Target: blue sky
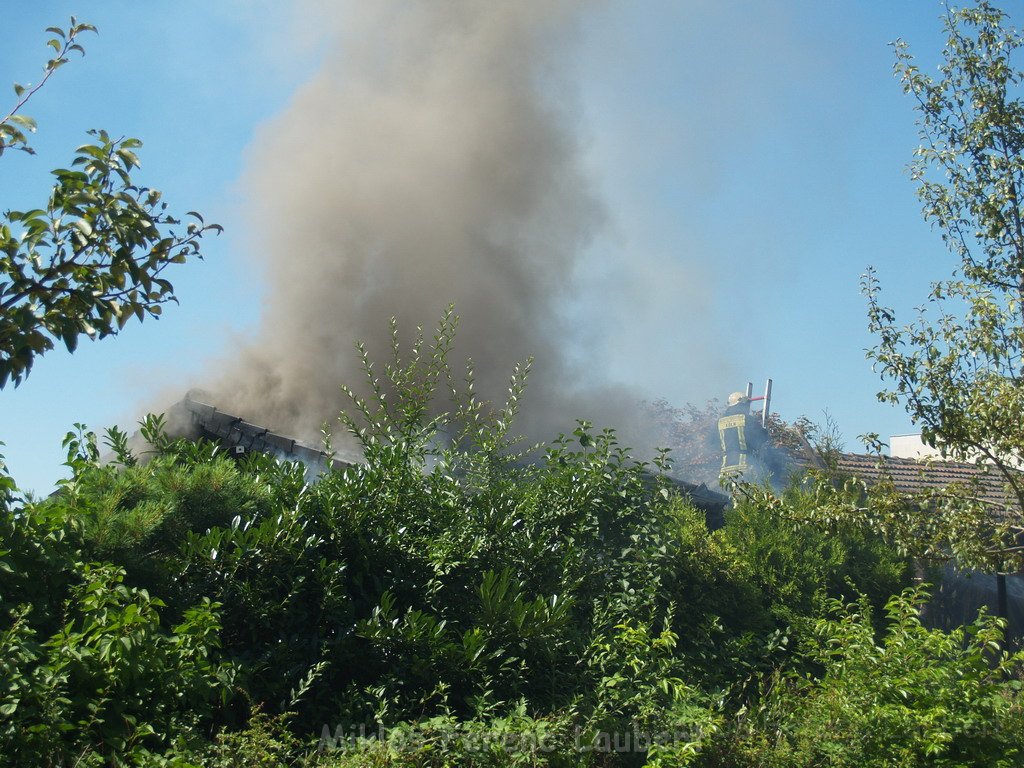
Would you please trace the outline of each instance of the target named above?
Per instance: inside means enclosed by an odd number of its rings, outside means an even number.
[[[927,0],[896,2],[620,2],[597,3],[584,17],[566,60],[585,165],[605,202],[610,225],[591,247],[580,302],[599,303],[602,290],[634,292],[636,312],[621,318],[580,310],[595,327],[589,338],[609,377],[674,402],[701,401],[774,377],[775,407],[784,418],[832,416],[853,449],[860,433],[898,434],[913,430],[903,412],[875,402],[880,383],[863,355],[871,344],[858,279],[869,263],[878,269],[888,301],[907,315],[954,263],[922,219],[905,167],[917,142],[912,105],[892,75],[892,39],[907,38],[925,67],[934,67],[941,44],[940,5]],[[101,30],[84,40],[88,55],[61,70],[25,111],[37,119],[36,157],[7,153],[0,161],[0,209],[36,207],[45,199],[49,169],[65,164],[90,127],[142,138],[140,182],[160,189],[176,211],[199,210],[227,230],[206,246],[207,260],[180,267],[173,277],[181,303],[157,322],[130,325],[120,337],[82,345],[73,356],[59,349],[39,360],[22,387],[0,391],[0,436],[10,469],[22,487],[46,493],[61,472],[60,439],[73,423],[130,425],[140,410],[174,401],[216,359],[256,333],[265,286],[245,254],[246,192],[239,178],[258,158],[250,148],[254,132],[284,109],[296,91],[314,75],[333,37],[309,4],[231,1],[160,4],[109,0],[99,5],[57,1],[20,5],[5,16],[5,44],[0,50],[0,82],[35,82],[46,54],[44,28],[75,14]],[[628,256],[646,253],[643,271]]]

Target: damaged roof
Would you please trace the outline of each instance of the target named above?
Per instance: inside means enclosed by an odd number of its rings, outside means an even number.
[[[193,437],[211,440],[241,452],[253,451],[270,455],[282,461],[300,461],[306,468],[306,480],[312,481],[330,467],[341,468],[355,463],[355,459],[346,461],[330,455],[318,447],[300,440],[273,432],[268,428],[246,421],[242,418],[220,410],[216,407],[196,399],[197,394],[190,391],[182,401],[175,406],[187,419]]]
[[[271,455],[282,461],[300,461],[306,468],[306,481],[312,482],[330,467],[341,468],[359,463],[359,457],[350,454],[338,459],[338,452],[330,456],[317,446],[295,438],[273,432],[268,428],[246,421],[240,417],[223,411],[211,404],[202,402],[203,392],[191,391],[174,407],[189,425],[192,437],[207,439],[241,452],[254,451]],[[717,519],[729,501],[729,497],[710,489],[704,483],[697,485],[669,477],[674,486],[698,508],[708,513],[714,513]]]

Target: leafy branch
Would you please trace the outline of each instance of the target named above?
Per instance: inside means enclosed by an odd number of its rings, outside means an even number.
[[[36,122],[30,117],[20,114],[20,110],[46,84],[57,69],[67,63],[72,52],[76,52],[84,56],[86,50],[75,40],[80,34],[87,31],[97,33],[96,28],[92,24],[79,23],[73,15],[66,31],[58,27],[49,27],[46,31],[56,35],[46,43],[55,51],[54,57],[48,60],[44,68],[44,77],[35,86],[25,86],[15,82],[14,89],[17,101],[13,107],[0,121],[0,156],[8,148],[17,149],[30,154],[36,153],[28,143],[25,131],[32,132],[36,131]]]
[[[10,382],[21,384],[37,358],[52,349],[56,340],[74,352],[82,334],[94,339],[117,334],[131,318],[160,317],[164,304],[177,301],[172,283],[163,276],[168,266],[201,257],[200,242],[205,234],[222,231],[218,224],[206,224],[200,213],[188,212],[186,223],[168,213],[159,191],[134,184],[130,175],[141,164],[136,153],[142,142],[133,138],[114,138],[104,130],[90,131],[91,141],[78,147],[70,166],[52,171],[56,181],[44,208],[4,212],[0,218],[0,389]],[[32,152],[22,129],[33,130],[35,123],[18,112],[73,52],[84,53],[77,36],[96,28],[73,19],[67,32],[53,26],[48,30],[57,35],[48,42],[57,55],[46,63],[44,80],[31,89],[16,84],[17,105],[0,123],[0,151],[5,145]]]

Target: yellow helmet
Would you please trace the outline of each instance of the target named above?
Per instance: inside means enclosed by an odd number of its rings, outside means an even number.
[[[749,399],[745,393],[741,392],[735,392],[730,394],[728,398],[728,405],[733,406],[737,405],[741,403],[748,402]]]

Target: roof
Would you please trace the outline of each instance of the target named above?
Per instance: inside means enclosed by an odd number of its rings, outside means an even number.
[[[306,468],[306,480],[312,481],[331,466],[338,468],[351,465],[357,461],[356,457],[347,457],[343,460],[327,453],[316,446],[295,438],[273,432],[268,428],[246,421],[240,417],[220,410],[214,406],[196,399],[202,395],[192,391],[174,407],[187,418],[193,437],[208,439],[242,451],[253,451],[271,455],[283,461],[300,461]]]
[[[231,448],[264,453],[285,461],[300,461],[306,468],[306,480],[311,483],[330,466],[338,468],[361,462],[360,456],[346,455],[339,459],[337,453],[329,455],[315,445],[271,431],[267,428],[247,421],[240,417],[220,410],[216,407],[199,399],[209,397],[204,393],[194,389],[188,393],[183,400],[174,407],[189,425],[193,437],[209,439]],[[697,485],[669,477],[670,482],[700,510],[720,514],[730,497],[710,489],[704,484]]]
[[[862,454],[839,453],[835,457],[835,470],[840,473],[856,477],[869,484],[875,484],[884,478],[890,480],[900,493],[915,493],[931,490],[939,490],[953,484],[975,484],[980,500],[996,508],[1002,508],[1010,498],[1005,490],[1006,480],[996,466],[988,464],[946,461],[931,459],[922,460]]]

